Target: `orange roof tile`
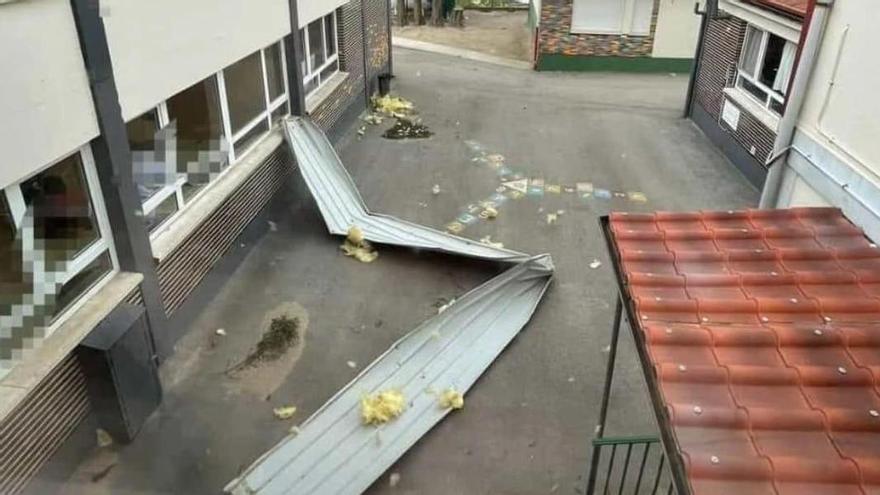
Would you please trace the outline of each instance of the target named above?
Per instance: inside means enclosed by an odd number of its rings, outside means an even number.
[[[693,494],[845,494],[880,493],[880,249],[835,208],[797,208],[785,210],[757,210],[689,213],[611,214],[609,228],[626,295],[635,308],[637,343],[645,351],[674,440]]]

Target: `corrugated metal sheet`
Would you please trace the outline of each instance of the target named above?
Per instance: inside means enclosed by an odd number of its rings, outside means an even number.
[[[321,130],[310,120],[302,118],[290,118],[285,125],[285,133],[288,143],[294,151],[300,171],[319,207],[330,233],[344,236],[350,227],[356,225],[363,231],[365,238],[373,242],[433,250],[491,260],[519,263],[529,259],[529,255],[506,249],[496,248],[387,215],[371,213],[366,206],[351,177],[345,169],[333,147]]]
[[[529,320],[552,278],[553,268],[549,255],[539,255],[513,267],[462,297],[447,310],[425,322],[400,340],[332,398],[303,424],[298,435],[288,437],[227,486],[226,490],[235,494],[357,494],[363,491],[424,434],[450,412],[439,405],[438,394],[451,387],[462,393],[468,390],[491,363]],[[389,388],[401,390],[407,401],[407,409],[400,417],[380,427],[362,426],[359,411],[359,400],[364,395]]]

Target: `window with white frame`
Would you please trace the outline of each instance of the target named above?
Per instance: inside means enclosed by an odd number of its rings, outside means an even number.
[[[649,35],[654,7],[654,0],[574,0],[572,7],[572,20],[571,31],[577,33]]]
[[[148,229],[154,234],[189,203],[206,186],[217,178],[239,159],[289,112],[284,49],[279,42],[251,54],[228,67],[171,97],[156,108],[134,119],[127,124],[135,181],[141,196],[144,222]]]
[[[337,25],[336,11],[317,19],[308,24],[305,28],[299,30],[299,35],[304,49],[305,57],[301,63],[301,67],[303,75],[304,91],[307,97],[323,85],[335,74],[340,71],[338,52]]]
[[[749,25],[746,34],[743,45],[736,82],[736,86],[758,101],[762,106],[781,116],[782,114],[797,50],[797,45],[776,35]]]
[[[90,149],[86,146],[62,159],[35,175],[0,191],[0,326],[4,331],[0,333],[0,375],[9,369],[12,361],[25,349],[31,346],[31,341],[47,335],[59,325],[64,315],[74,308],[82,298],[107,280],[117,267],[110,230]]]

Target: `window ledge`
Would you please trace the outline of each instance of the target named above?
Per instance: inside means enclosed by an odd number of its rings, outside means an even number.
[[[307,114],[311,114],[322,103],[348,78],[349,74],[348,72],[338,71],[326,82],[312,94],[307,97],[305,102]]]
[[[736,87],[729,87],[724,89],[724,94],[730,99],[744,109],[750,114],[776,134],[781,118],[773,113],[768,109],[759,104],[741,89]]]
[[[166,226],[162,227],[160,232],[151,242],[153,257],[160,262],[170,254],[191,235],[194,230],[209,216],[213,213],[232,192],[248,179],[251,175],[262,163],[283,141],[281,127],[272,130],[257,143],[251,147],[244,157],[231,166],[216,182],[207,185],[205,189],[174,219]]]
[[[8,416],[47,375],[102,321],[141,283],[143,276],[138,273],[120,272],[111,276],[107,283],[91,296],[77,309],[48,337],[44,339],[36,350],[26,353],[24,359],[12,368],[9,373],[0,380],[0,420]]]

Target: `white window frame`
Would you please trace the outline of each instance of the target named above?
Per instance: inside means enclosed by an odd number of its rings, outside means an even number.
[[[43,338],[47,338],[58,328],[93,295],[103,287],[119,270],[118,260],[101,188],[90,146],[84,145],[74,152],[56,160],[46,167],[41,172],[46,170],[75,154],[79,154],[86,183],[87,192],[97,225],[98,238],[69,260],[60,281],[61,285],[66,284],[90,264],[106,253],[111,257],[111,270],[84,292],[49,325],[45,329]],[[22,183],[39,174],[37,173],[0,191],[5,197],[17,232],[20,228],[26,211],[26,204],[21,187]]]
[[[143,201],[142,210],[145,215],[151,213],[170,196],[175,195],[178,210],[154,227],[149,236],[152,241],[169,228],[171,224],[185,212],[185,208],[196,201],[215,182],[227,172],[261,141],[261,139],[254,140],[246,149],[236,150],[234,143],[261,123],[266,122],[270,131],[273,127],[272,113],[280,107],[287,104],[289,97],[289,90],[287,78],[287,62],[282,39],[259,50],[264,97],[264,110],[235,134],[232,133],[224,69],[210,76],[216,79],[221,115],[223,136],[229,145],[229,165],[192,197],[186,200],[183,194],[183,185],[187,182],[182,176],[172,184],[168,184]],[[269,91],[266,61],[266,50],[276,44],[280,52],[283,84],[283,94],[271,101]],[[159,130],[170,123],[166,100],[160,103],[155,109],[158,115]]]
[[[635,20],[634,16],[636,11],[635,5],[638,0],[610,0],[615,1],[623,2],[623,8],[621,11],[621,17],[617,28],[611,28],[605,29],[593,27],[585,27],[576,25],[575,22],[576,17],[575,10],[582,7],[578,7],[578,0],[572,0],[572,23],[569,32],[577,34],[610,34],[642,36],[646,36],[650,35],[651,24],[649,20],[649,27],[647,31],[636,31],[634,28]],[[651,14],[653,17],[653,5]]]
[[[737,72],[735,86],[746,96],[774,115],[779,116],[781,115],[771,108],[771,103],[775,101],[784,106],[786,97],[759,81],[758,74],[763,65],[765,59],[767,46],[769,38],[772,33],[754,25],[748,23],[746,35],[743,40],[743,46],[741,50],[740,58],[737,64]],[[743,64],[746,53],[746,42],[748,39],[748,32],[751,28],[761,34],[761,38],[756,65],[750,69],[753,75],[744,72],[749,68],[744,68]],[[744,88],[742,83],[744,80],[764,91],[768,96],[763,101],[751,92]],[[773,34],[782,39],[787,43],[792,43],[783,37]]]
[[[327,48],[326,23],[325,19],[329,16],[332,16],[332,27],[334,35],[334,52],[331,57],[327,57],[323,64],[317,67],[312,67],[311,56],[311,50],[308,33],[308,24],[299,30],[303,33],[304,54],[306,65],[306,73],[303,74],[303,87],[306,87],[312,80],[317,78],[318,82],[314,89],[308,92],[305,96],[307,98],[319,91],[321,87],[331,80],[336,73],[340,72],[340,68],[338,63],[339,57],[339,41],[337,19],[336,10],[319,18],[321,21],[321,38],[325,56],[328,52]],[[337,70],[332,74],[322,81],[321,77],[321,72],[335,62],[337,63]]]

